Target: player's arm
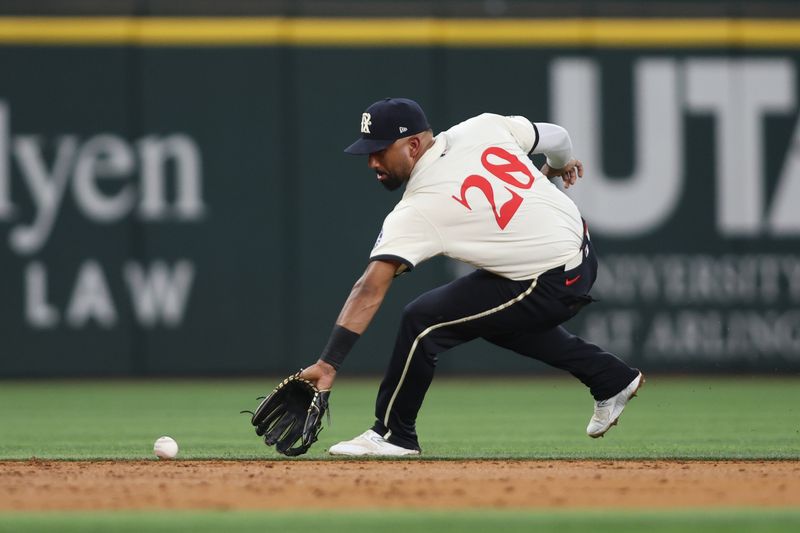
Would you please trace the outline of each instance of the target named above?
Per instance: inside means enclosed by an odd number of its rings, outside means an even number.
[[[579,160],[572,158],[572,144],[568,132],[560,126],[554,124],[541,122],[534,123],[521,116],[500,117],[520,147],[529,154],[544,154],[547,158],[546,164],[541,168],[541,172],[549,178],[561,177],[567,189],[583,176],[583,165]],[[497,117],[496,115],[486,115],[492,117]]]
[[[549,178],[561,177],[567,189],[576,182],[578,178],[583,176],[583,166],[581,161],[572,157],[572,145],[570,137],[567,131],[558,125],[547,123],[535,123],[534,127],[538,134],[536,145],[530,153],[535,154],[544,154],[547,159],[540,171]]]
[[[300,376],[313,382],[321,390],[327,390],[331,388],[339,367],[362,333],[366,330],[379,308],[400,266],[399,262],[380,260],[370,262],[364,273],[354,285],[338,317],[328,342],[319,359],[315,364],[303,370]]]
[[[400,266],[399,262],[383,260],[375,260],[370,262],[364,273],[354,285],[337,319],[336,324],[360,335],[365,331],[379,308]]]

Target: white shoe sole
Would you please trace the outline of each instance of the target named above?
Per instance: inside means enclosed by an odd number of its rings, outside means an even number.
[[[347,457],[403,457],[419,455],[419,451],[415,450],[410,450],[402,452],[392,453],[379,453],[367,451],[360,451],[338,449],[334,446],[328,450],[329,455]]]
[[[407,449],[388,442],[383,437],[371,430],[349,441],[344,441],[329,447],[328,454],[336,456],[363,457],[400,457],[414,455],[419,455],[420,451],[413,449]]]
[[[604,436],[610,429],[618,424],[619,419],[624,411],[624,408],[627,407],[627,403],[632,399],[637,396],[638,390],[644,385],[645,381],[644,374],[640,372],[640,377],[639,382],[636,387],[632,393],[628,398],[625,405],[619,415],[610,423],[606,429],[599,433],[591,434],[587,434],[592,438],[600,438]]]

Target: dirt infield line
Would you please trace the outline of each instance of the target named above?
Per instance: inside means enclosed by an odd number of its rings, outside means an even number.
[[[800,506],[800,462],[778,461],[509,461],[154,461],[0,461],[0,510],[236,509],[340,508],[345,509],[396,508],[440,509],[493,508],[615,508],[775,507]]]

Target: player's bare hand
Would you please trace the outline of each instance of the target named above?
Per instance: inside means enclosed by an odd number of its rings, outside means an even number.
[[[302,378],[312,382],[320,390],[331,390],[337,372],[333,366],[326,362],[319,360],[316,363],[302,370],[299,376]]]
[[[565,190],[566,189],[575,184],[577,180],[583,176],[583,165],[581,161],[576,159],[571,159],[561,170],[561,177],[563,181]]]
[[[543,166],[541,170],[544,175],[549,178],[561,177],[563,181],[565,190],[566,189],[575,184],[577,180],[583,176],[583,165],[581,161],[577,159],[570,159],[564,167],[557,169],[552,168],[546,164]]]

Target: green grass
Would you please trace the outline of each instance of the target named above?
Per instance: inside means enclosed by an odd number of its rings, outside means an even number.
[[[718,532],[788,533],[797,531],[800,526],[800,510],[650,511],[609,512],[587,511],[461,511],[454,513],[438,511],[383,511],[343,512],[184,512],[166,513],[162,512],[40,513],[16,513],[0,514],[0,532],[27,533],[37,531],[57,531],[61,533],[114,532],[141,532],[190,531],[194,533],[216,533],[220,531],[252,532],[279,531],[283,533],[306,533],[310,531],[323,531],[327,533],[350,533],[362,531],[379,531],[383,533],[434,532],[483,533],[487,531],[500,531],[504,533],[557,531],[561,533],[634,533],[649,532],[713,533]]]
[[[625,413],[620,425],[604,439],[591,440],[583,432],[591,410],[591,399],[580,384],[570,379],[437,380],[429,393],[418,423],[426,458],[715,458],[800,458],[800,379],[682,379],[653,376]],[[253,381],[120,381],[0,382],[0,459],[46,458],[51,459],[152,459],[152,442],[166,433],[179,440],[182,458],[280,459],[254,435],[247,416],[238,414],[240,410],[256,406],[255,396],[268,392],[275,379]],[[299,513],[295,511],[66,512],[0,513],[0,532],[24,533],[37,531],[82,532],[253,531],[307,532],[322,529],[327,533],[363,531],[402,532],[513,532],[547,531],[592,533],[729,532],[733,531],[789,533],[800,530],[800,509],[633,510],[519,510],[425,511],[379,510],[326,512],[310,510]],[[324,458],[327,446],[363,431],[371,422],[377,380],[340,380],[332,396],[333,423],[322,432],[320,441],[304,458]]]
[[[593,404],[583,385],[568,379],[435,380],[417,424],[426,458],[670,458],[699,459],[761,458],[800,459],[800,379],[741,378],[737,379],[705,378],[681,379],[652,377],[621,418],[621,423],[603,439],[591,440],[583,433]],[[248,417],[238,412],[258,405],[254,397],[269,391],[275,379],[252,381],[114,381],[0,382],[0,459],[27,459],[33,457],[52,459],[151,459],[153,441],[161,435],[170,435],[180,443],[180,458],[280,458],[274,451],[265,447],[252,431]],[[304,458],[324,458],[327,446],[365,430],[371,423],[377,380],[339,380],[332,396],[332,424],[324,429],[317,444]]]

